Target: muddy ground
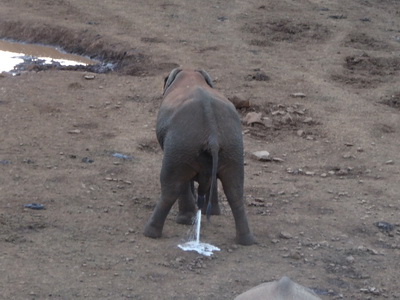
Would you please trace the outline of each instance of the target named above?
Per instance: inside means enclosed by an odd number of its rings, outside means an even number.
[[[322,299],[398,299],[400,268],[399,174],[400,170],[400,6],[398,0],[302,1],[181,1],[16,0],[3,1],[0,10],[0,38],[62,46],[66,50],[115,64],[114,71],[100,74],[85,70],[32,69],[17,76],[0,74],[0,298],[8,299],[230,299],[256,285],[285,276],[316,291]],[[142,236],[143,227],[159,197],[160,188],[158,178],[162,155],[155,137],[155,120],[161,98],[163,79],[176,66],[199,67],[208,71],[215,80],[216,88],[228,97],[250,101],[250,107],[239,110],[243,117],[250,112],[262,112],[263,124],[243,125],[246,156],[245,196],[250,224],[259,244],[247,247],[235,245],[233,218],[220,188],[222,215],[211,218],[211,223],[203,222],[202,240],[220,247],[221,251],[208,258],[176,248],[191,227],[175,224],[176,206],[169,214],[162,239],[154,240]],[[265,149],[277,160],[262,162],[254,160],[250,153]],[[23,208],[27,203],[42,203],[46,210]],[[112,157],[113,152],[129,155],[132,159]]]

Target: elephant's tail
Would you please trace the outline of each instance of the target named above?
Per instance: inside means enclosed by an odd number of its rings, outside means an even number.
[[[213,192],[216,184],[217,184],[217,177],[218,165],[219,147],[218,143],[214,143],[210,142],[209,144],[211,157],[212,157],[212,163],[211,182],[210,189],[207,207],[206,212],[207,220],[209,220],[210,219],[212,203]]]

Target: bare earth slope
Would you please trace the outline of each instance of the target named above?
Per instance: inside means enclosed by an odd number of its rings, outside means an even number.
[[[398,0],[305,1],[185,1],[5,0],[0,7],[0,38],[62,46],[66,50],[116,63],[118,69],[108,74],[96,74],[93,80],[84,79],[85,71],[47,70],[24,72],[19,76],[0,75],[0,299],[230,299],[256,285],[286,276],[303,285],[312,288],[324,299],[400,299],[398,280],[400,276],[400,198],[400,4]],[[207,70],[215,80],[217,89],[229,97],[250,100],[251,106],[240,111],[243,117],[249,112],[261,112],[265,124],[244,125],[245,156],[245,193],[250,224],[258,241],[257,245],[244,247],[233,244],[234,226],[229,207],[220,188],[223,214],[202,225],[202,239],[222,249],[209,259],[177,248],[190,228],[175,223],[176,208],[169,214],[161,240],[147,239],[142,234],[143,227],[160,195],[158,177],[162,155],[155,138],[155,119],[160,102],[164,76],[176,66],[197,67]],[[266,149],[276,161],[259,162],[251,158],[251,152]],[[44,203],[46,210],[36,211],[24,208],[24,203]],[[134,157],[127,160],[112,157],[113,152]]]

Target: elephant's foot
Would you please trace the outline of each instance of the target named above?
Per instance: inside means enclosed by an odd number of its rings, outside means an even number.
[[[147,237],[153,238],[157,238],[161,237],[162,233],[162,229],[159,228],[155,226],[150,223],[147,223],[144,230],[144,235]]]
[[[192,225],[194,221],[195,217],[195,213],[193,212],[188,212],[182,213],[180,211],[176,219],[176,222],[180,224],[188,225]]]
[[[245,246],[252,245],[256,243],[256,241],[254,237],[251,233],[246,233],[248,234],[237,235],[236,237],[236,241],[238,244],[245,245]]]

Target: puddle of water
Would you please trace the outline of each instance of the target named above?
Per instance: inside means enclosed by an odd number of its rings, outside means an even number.
[[[4,40],[0,40],[0,72],[14,72],[18,65],[26,63],[27,64],[38,63],[45,65],[59,64],[63,66],[77,66],[82,65],[84,66],[97,64],[97,62],[85,57],[73,54],[64,53],[56,48],[48,46],[10,42]]]
[[[220,248],[210,244],[200,242],[201,217],[201,210],[198,210],[195,221],[193,227],[190,232],[189,237],[189,241],[183,244],[179,244],[178,247],[184,251],[195,251],[200,254],[206,256],[210,256],[212,255],[214,251],[220,251]]]

